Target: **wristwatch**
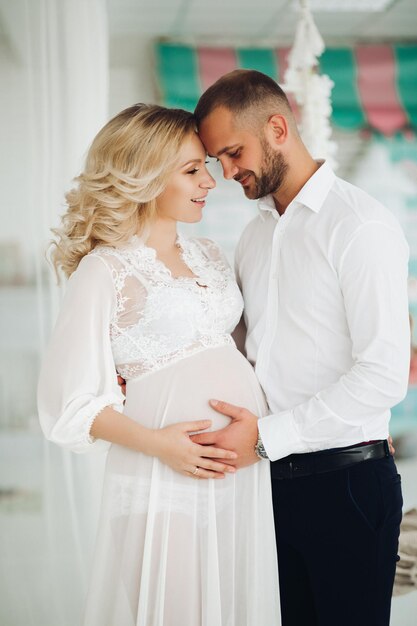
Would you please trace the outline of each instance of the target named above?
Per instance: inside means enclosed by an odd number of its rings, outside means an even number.
[[[257,442],[254,449],[257,456],[261,459],[265,459],[267,460],[269,458],[267,454],[264,446],[262,441],[260,433],[258,433],[258,437]]]

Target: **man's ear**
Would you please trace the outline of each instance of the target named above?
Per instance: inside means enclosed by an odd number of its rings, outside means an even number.
[[[274,114],[268,119],[266,127],[266,134],[272,145],[281,146],[284,144],[288,136],[288,123],[284,115],[278,114]]]

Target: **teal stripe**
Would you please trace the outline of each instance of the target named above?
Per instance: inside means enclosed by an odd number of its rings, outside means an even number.
[[[259,71],[267,75],[277,81],[278,71],[276,59],[274,52],[270,49],[238,48],[236,51],[238,66],[243,69],[251,69]]]
[[[393,46],[396,63],[396,74],[399,99],[405,110],[412,125],[417,126],[417,46],[398,46]]]
[[[155,52],[162,103],[167,106],[184,108],[193,111],[201,92],[197,49],[190,46],[164,43],[156,43]],[[325,50],[320,60],[320,71],[329,75],[335,84],[332,91],[332,122],[337,126],[347,130],[354,130],[366,125],[367,121],[362,108],[357,85],[357,70],[354,50],[345,48],[332,49]],[[417,46],[393,46],[396,62],[396,69],[398,96],[413,126],[417,126]],[[274,50],[266,49],[238,48],[236,52],[239,67],[258,70],[277,80],[279,76],[279,61]]]
[[[197,103],[201,90],[199,76],[197,50],[191,47],[173,44],[157,43],[155,46],[155,53],[161,93],[162,104],[169,107],[180,108],[193,111]]]
[[[326,74],[334,81],[334,86],[331,93],[333,111],[332,116],[332,120],[335,125],[348,130],[352,130],[357,129],[366,124],[367,121],[362,109],[357,87],[357,82],[356,61],[352,50],[344,48],[332,48],[324,51],[320,59],[320,72]]]

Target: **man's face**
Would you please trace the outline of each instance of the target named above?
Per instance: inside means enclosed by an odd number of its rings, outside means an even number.
[[[257,199],[277,191],[283,183],[287,169],[287,165],[281,152],[275,149],[269,144],[264,132],[259,136],[248,130],[238,127],[234,122],[232,113],[224,107],[217,107],[200,123],[199,134],[209,155],[218,159],[222,165],[224,177],[228,179],[234,179],[242,185],[245,195],[251,199]]]

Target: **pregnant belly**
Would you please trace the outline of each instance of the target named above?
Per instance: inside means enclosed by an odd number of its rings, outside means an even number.
[[[248,409],[259,416],[267,414],[267,408],[262,391],[251,366],[239,351],[233,346],[228,345],[215,348],[210,348],[194,354],[144,377],[127,381],[125,414],[149,428],[160,428],[176,422],[206,419],[212,420],[211,430],[217,430],[228,424],[230,420],[212,409],[209,404],[210,399],[222,400]]]

